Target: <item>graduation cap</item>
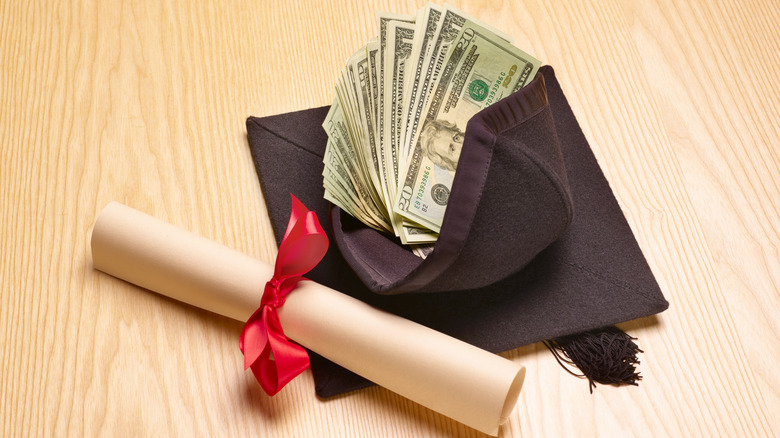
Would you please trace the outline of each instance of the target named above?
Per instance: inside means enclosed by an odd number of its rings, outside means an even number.
[[[561,362],[578,366],[593,386],[593,382],[635,384],[639,376],[634,367],[638,346],[614,324],[658,313],[669,307],[575,118],[551,67],[543,66],[531,84],[479,112],[469,121],[439,238],[432,253],[424,260],[416,256],[396,238],[369,228],[323,199],[323,155],[328,138],[321,126],[329,108],[324,107],[247,120],[249,144],[277,242],[282,239],[289,215],[289,194],[293,194],[318,215],[330,240],[335,241],[322,261],[306,277],[359,299],[492,352],[502,352],[543,340]],[[328,397],[372,385],[368,381],[310,352],[317,396]]]

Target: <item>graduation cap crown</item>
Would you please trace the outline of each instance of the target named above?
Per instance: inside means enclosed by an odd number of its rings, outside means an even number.
[[[374,292],[388,294],[476,289],[491,285],[519,271],[567,230],[573,215],[573,204],[560,146],[555,130],[543,75],[538,75],[529,85],[478,113],[469,121],[460,158],[439,237],[431,254],[424,260],[417,257],[396,239],[365,226],[334,206],[331,212],[334,236],[343,256],[364,283]]]

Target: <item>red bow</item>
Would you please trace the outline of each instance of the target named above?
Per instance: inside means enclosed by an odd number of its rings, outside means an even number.
[[[308,209],[292,194],[292,209],[287,229],[280,246],[275,265],[273,278],[266,283],[260,306],[244,325],[239,341],[239,347],[245,357],[245,368],[251,368],[256,378],[267,394],[274,395],[292,379],[309,367],[309,359],[305,349],[287,338],[284,333],[276,310],[284,304],[286,295],[295,288],[297,283],[303,279],[303,275],[315,267],[325,255],[328,247],[328,239],[321,227],[315,213]]]

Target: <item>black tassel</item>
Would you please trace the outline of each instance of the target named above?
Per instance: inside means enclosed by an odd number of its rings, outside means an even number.
[[[637,339],[632,337],[616,327],[611,326],[599,329],[546,341],[543,342],[553,354],[560,365],[570,373],[578,377],[586,377],[589,381],[591,394],[596,382],[603,384],[627,384],[637,386],[641,377],[635,366],[640,363],[636,354],[643,352],[633,341]],[[576,367],[583,372],[579,374],[572,371],[569,367]]]

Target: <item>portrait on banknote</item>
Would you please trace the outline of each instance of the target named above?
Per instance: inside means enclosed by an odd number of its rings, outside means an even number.
[[[430,120],[425,122],[420,133],[419,143],[423,151],[434,164],[444,169],[451,171],[455,171],[464,139],[464,134],[455,123],[449,122],[445,120]]]

